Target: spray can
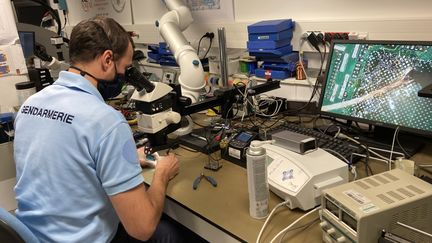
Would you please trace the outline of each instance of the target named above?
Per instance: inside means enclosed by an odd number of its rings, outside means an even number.
[[[266,151],[264,147],[258,146],[253,146],[253,141],[246,154],[247,166],[248,187],[249,197],[249,210],[251,217],[259,219],[264,218],[268,215],[269,187],[268,188],[266,159],[267,161]]]

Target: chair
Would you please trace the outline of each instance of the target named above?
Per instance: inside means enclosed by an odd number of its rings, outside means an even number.
[[[30,231],[28,227],[17,218],[4,209],[0,207],[0,236],[1,242],[26,243],[39,243],[39,241],[34,234]]]

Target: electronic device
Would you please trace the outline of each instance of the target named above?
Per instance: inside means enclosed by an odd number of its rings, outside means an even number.
[[[35,42],[35,33],[31,31],[18,31],[18,34],[22,48],[24,55],[25,58],[29,58],[30,57],[34,54]]]
[[[246,167],[246,150],[249,146],[252,140],[256,139],[258,137],[258,133],[257,132],[249,131],[241,131],[234,135],[233,137],[229,142],[227,147],[226,147],[222,153],[222,158],[224,159],[232,162],[243,167]]]
[[[323,189],[346,183],[348,182],[348,165],[336,157],[321,149],[316,150],[302,155],[279,146],[271,144],[265,144],[261,146],[266,149],[268,160],[268,164],[267,171],[270,190],[280,197],[284,200],[288,201],[287,205],[290,209],[299,208],[303,210],[308,210],[313,208],[321,203],[321,193]]]
[[[362,154],[366,151],[360,145],[345,141],[339,138],[334,137],[323,133],[323,132],[315,130],[312,128],[303,127],[298,124],[290,123],[286,123],[270,131],[269,133],[273,138],[273,134],[283,131],[289,131],[300,134],[315,138],[316,142],[316,146],[328,152],[333,153],[338,156],[343,156],[347,160],[353,162],[358,161],[362,157],[353,155],[356,154]]]
[[[347,242],[364,243],[377,242],[383,231],[387,232],[407,240],[406,242],[431,242],[431,238],[412,229],[409,227],[432,234],[432,186],[418,178],[398,169],[389,171],[331,188],[323,191],[321,209],[320,213],[321,217],[321,221],[320,225],[323,233],[323,240],[328,243],[339,242]]]
[[[283,130],[272,134],[272,138],[275,142],[274,143],[275,145],[279,145],[299,154],[304,154],[308,152],[310,152],[317,149],[317,144],[315,138],[305,135],[298,133],[285,130]]]
[[[394,129],[398,127],[402,130],[425,136],[432,136],[432,99],[427,99],[417,96],[418,91],[432,83],[432,42],[408,41],[345,40],[335,40],[332,44],[327,66],[326,76],[319,107],[322,115],[371,124],[376,127],[385,127]],[[393,134],[390,134],[390,144]],[[406,142],[403,147],[410,145]],[[403,143],[403,139],[398,139]]]

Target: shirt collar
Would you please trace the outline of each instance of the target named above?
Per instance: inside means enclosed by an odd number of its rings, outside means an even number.
[[[91,82],[79,74],[67,71],[62,71],[59,73],[59,77],[54,83],[55,85],[59,85],[70,88],[75,88],[96,96],[97,97],[101,100],[104,101],[104,100],[97,88],[92,85]]]

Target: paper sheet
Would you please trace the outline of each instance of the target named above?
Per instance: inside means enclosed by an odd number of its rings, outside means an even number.
[[[16,44],[12,45],[0,45],[0,77],[12,75],[21,75],[27,73],[26,61],[25,61],[23,52],[20,44]]]
[[[234,9],[232,0],[186,0],[186,3],[191,10],[195,22],[213,23],[228,22],[234,22]]]
[[[0,8],[1,12],[0,17],[0,45],[9,45],[17,43],[18,39],[18,35],[14,16],[12,10],[11,1],[7,0],[0,0]]]

